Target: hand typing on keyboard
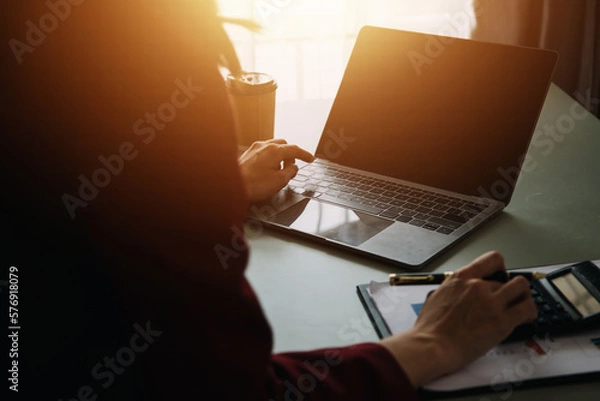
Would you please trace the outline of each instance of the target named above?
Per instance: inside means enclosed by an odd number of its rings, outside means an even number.
[[[314,156],[308,152],[295,145],[288,144],[284,139],[273,139],[266,141],[261,141],[253,143],[251,147],[239,157],[239,161],[241,173],[245,183],[250,203],[262,201],[270,198],[287,185],[290,180],[296,175],[298,169],[295,164],[296,158],[309,163],[314,160]]]

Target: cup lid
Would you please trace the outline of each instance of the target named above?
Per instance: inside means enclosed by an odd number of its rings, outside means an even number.
[[[227,87],[232,90],[241,94],[260,94],[277,88],[277,84],[274,78],[267,74],[256,72],[243,72],[235,76],[230,74],[227,78]]]

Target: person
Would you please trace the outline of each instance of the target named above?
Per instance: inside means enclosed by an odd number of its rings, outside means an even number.
[[[413,330],[373,343],[301,352],[272,353],[272,333],[255,294],[244,275],[248,254],[242,234],[249,199],[263,199],[283,186],[295,172],[294,159],[312,159],[303,150],[279,141],[258,144],[239,161],[237,157],[233,119],[219,65],[223,60],[224,33],[214,2],[207,0],[125,1],[24,0],[2,4],[2,86],[2,210],[5,233],[2,268],[10,267],[17,278],[18,313],[13,324],[21,325],[10,346],[18,350],[10,383],[23,399],[75,400],[153,400],[190,399],[247,400],[417,400],[417,388],[476,359],[507,336],[515,326],[536,317],[526,281],[516,278],[505,284],[483,281],[481,277],[505,267],[500,255],[492,251],[462,269],[427,298]],[[229,249],[227,265],[223,266],[215,248]]]

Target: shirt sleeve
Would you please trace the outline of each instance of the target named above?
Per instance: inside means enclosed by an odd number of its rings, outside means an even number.
[[[270,371],[273,399],[281,400],[289,399],[325,400],[417,400],[416,390],[397,363],[385,348],[376,343],[365,343],[347,347],[326,349],[307,352],[276,354],[273,358]]]

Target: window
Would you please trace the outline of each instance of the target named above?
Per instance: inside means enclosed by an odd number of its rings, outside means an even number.
[[[279,102],[302,99],[330,99],[334,97],[357,34],[361,26],[367,24],[460,37],[468,37],[475,22],[472,0],[254,0],[218,0],[221,14],[230,17],[252,18],[263,26],[263,32],[258,34],[250,33],[239,27],[227,26],[227,30],[236,46],[244,70],[265,72],[275,77],[279,85],[277,96]]]

